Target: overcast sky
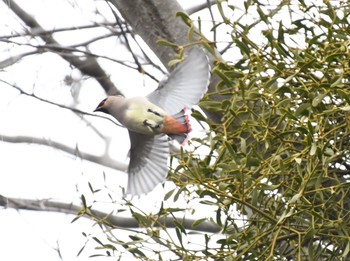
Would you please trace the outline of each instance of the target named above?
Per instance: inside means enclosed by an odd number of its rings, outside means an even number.
[[[53,148],[29,144],[14,144],[2,142],[0,136],[0,178],[0,194],[9,197],[39,199],[51,199],[66,202],[80,203],[80,195],[84,194],[89,202],[98,201],[98,207],[109,212],[120,207],[122,192],[121,188],[126,185],[126,174],[88,162]],[[11,87],[1,83],[0,108],[0,135],[25,135],[57,141],[73,147],[78,144],[79,150],[102,155],[106,151],[105,143],[89,125],[90,120],[104,136],[111,138],[109,154],[127,164],[128,136],[126,131],[105,120],[86,117],[86,120],[66,110],[42,103],[34,99],[21,95]],[[92,222],[84,218],[72,224],[73,216],[54,213],[40,213],[28,211],[18,211],[11,209],[1,209],[0,214],[0,260],[61,260],[56,249],[59,247],[63,260],[87,260],[89,255],[96,254],[94,242],[89,241],[88,245],[79,258],[75,257],[86,241],[82,232],[99,237],[103,235],[99,227],[94,227]],[[79,95],[73,98],[78,99],[78,108],[90,113],[106,95],[96,82],[85,78],[55,54],[46,53],[41,55],[28,56],[15,65],[0,72],[0,79],[13,83],[28,92],[34,91],[36,95],[71,106],[74,102],[70,87],[66,86],[64,80],[67,75],[72,76],[81,87]],[[102,22],[115,20],[103,1],[64,1],[22,0],[16,2],[39,21],[45,29],[61,28],[88,24],[94,21]],[[106,68],[112,79],[126,96],[145,94],[155,88],[157,83],[131,70],[110,61],[101,60],[101,64]],[[23,32],[23,25],[1,1],[0,4],[0,36]],[[122,47],[118,47],[115,39],[102,41],[99,46],[93,46],[93,52],[120,60],[130,59],[130,55]],[[135,203],[147,211],[157,210],[165,192],[176,186],[170,183],[164,188],[160,185],[151,193]],[[56,39],[65,46],[90,39],[92,34],[97,36],[106,32],[102,30],[86,30],[62,33]],[[0,61],[12,56],[33,50],[29,47],[0,42]],[[95,189],[102,188],[103,192],[92,195],[88,186],[89,181]],[[160,80],[162,75],[159,71],[151,71]],[[111,203],[108,194],[112,195],[116,202]],[[94,13],[97,5],[102,15]],[[38,40],[32,39],[29,43],[38,44]],[[183,0],[184,7],[188,7],[188,1]],[[201,1],[190,1],[194,5]]]

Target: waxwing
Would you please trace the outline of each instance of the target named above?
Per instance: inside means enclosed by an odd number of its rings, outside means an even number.
[[[95,110],[109,114],[115,118],[128,129],[131,143],[130,154],[130,160],[128,170],[128,181],[127,194],[134,196],[149,192],[158,184],[164,182],[168,172],[167,166],[169,153],[168,137],[177,140],[181,145],[185,142],[188,134],[191,130],[186,109],[190,109],[194,105],[201,99],[207,90],[210,77],[210,69],[208,59],[204,51],[198,47],[194,47],[190,51],[185,60],[176,66],[169,76],[164,78],[160,83],[157,89],[146,97],[140,97],[126,98],[122,96],[109,96],[101,102]]]

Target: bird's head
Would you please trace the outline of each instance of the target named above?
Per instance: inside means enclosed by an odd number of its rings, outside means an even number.
[[[97,107],[94,111],[95,112],[101,112],[109,114],[111,114],[114,116],[122,107],[125,103],[126,100],[124,96],[118,95],[114,96],[109,96],[101,101]]]

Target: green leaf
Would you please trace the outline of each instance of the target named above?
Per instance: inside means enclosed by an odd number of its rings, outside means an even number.
[[[191,24],[188,30],[187,34],[187,38],[191,41],[193,41],[194,37],[193,38],[195,31],[195,26],[194,28],[193,24]]]
[[[317,147],[316,143],[312,143],[310,151],[309,155],[310,153],[310,156],[314,156],[316,154],[317,148]]]
[[[102,246],[104,246],[104,244],[96,237],[92,237],[94,241],[95,241]]]
[[[285,118],[286,117],[293,120],[298,121],[297,115],[294,115],[297,113],[293,112],[292,112],[283,108],[279,109],[285,114]]]
[[[277,102],[277,107],[285,107],[289,105],[291,103],[291,99],[290,98],[286,98],[282,100],[278,103]]]
[[[257,11],[262,21],[263,21],[267,24],[271,24],[268,22],[268,19],[266,15],[264,13],[260,6],[261,5],[257,5]]]
[[[182,62],[184,60],[182,59],[173,59],[169,61],[168,64],[169,67],[172,67],[177,64]]]
[[[294,113],[296,117],[298,117],[302,115],[304,116],[308,116],[309,114],[309,109],[311,108],[311,104],[309,103],[302,103],[304,104],[300,104],[298,108],[296,109],[295,113]]]
[[[191,226],[193,228],[194,228],[202,223],[206,221],[206,218],[202,218],[200,219],[199,219],[193,222]]]
[[[174,43],[170,42],[166,40],[157,40],[157,44],[170,47],[177,48],[178,48],[178,45]]]
[[[179,197],[184,190],[186,190],[186,187],[183,187],[179,189],[175,195],[173,201],[176,202],[179,198]]]
[[[240,145],[240,149],[242,153],[246,154],[247,152],[247,147],[246,140],[244,138],[240,138],[240,142],[241,140]]]
[[[224,182],[220,182],[218,187],[220,191],[224,191],[231,185],[229,184]]]
[[[141,227],[147,227],[151,226],[151,222],[152,223],[147,217],[136,212],[133,212],[132,214],[134,218],[138,223]]]
[[[218,1],[217,0],[216,5],[219,11],[221,17],[224,21],[224,23],[229,24],[230,22],[230,21],[226,16],[224,12],[224,7],[223,9],[222,2],[224,1]]]
[[[139,248],[131,248],[127,250],[135,256],[139,256],[138,257],[140,256],[142,257],[146,257],[146,256]]]
[[[132,235],[129,235],[129,238],[133,241],[144,241],[144,239],[140,237]]]
[[[279,219],[278,218],[277,225],[284,222],[284,220],[288,217],[292,216],[294,212],[294,209],[293,208],[289,208],[289,209],[284,211]]]
[[[346,258],[349,257],[350,247],[350,240],[347,240],[346,246],[342,254],[342,257]]]
[[[85,209],[89,208],[87,206],[86,200],[84,195],[82,193],[81,198],[84,210]]]
[[[80,215],[78,215],[74,218],[72,218],[74,219],[70,222],[73,223],[82,217],[82,215],[78,214]]]
[[[224,142],[225,146],[230,154],[233,156],[235,156],[237,154],[235,149],[230,142],[229,142],[225,140]]]
[[[86,244],[78,251],[77,256],[77,257],[80,256],[81,252],[82,253],[86,246]]]
[[[206,200],[201,200],[200,203],[206,205],[211,205],[215,206],[218,204],[212,201]]]
[[[205,109],[212,111],[219,111],[223,110],[221,108],[221,102],[217,101],[200,101],[198,105],[202,108]]]
[[[207,121],[207,117],[201,113],[201,112],[197,110],[193,110],[191,114],[191,116],[200,121],[204,121],[203,122]]]
[[[301,190],[300,192],[296,194],[290,199],[288,203],[291,204],[293,204],[302,197],[303,194]]]
[[[221,208],[217,209],[216,214],[216,222],[221,228],[223,225],[221,219],[221,209],[219,209]]]
[[[303,245],[306,244],[307,241],[314,238],[314,236],[316,233],[315,229],[311,227],[310,226],[307,230],[306,234],[304,235],[302,239],[302,243]]]
[[[325,92],[324,94],[320,94],[315,97],[312,101],[312,105],[313,107],[317,107],[318,106],[321,101],[322,103],[323,98],[327,95]]]
[[[183,12],[177,12],[176,15],[176,17],[180,17],[185,23],[188,26],[192,26],[192,19],[188,16],[189,15]]]
[[[229,78],[231,79],[234,78],[240,78],[244,77],[244,73],[237,71],[225,71],[225,75]]]
[[[234,41],[237,46],[241,51],[241,52],[245,54],[249,57],[250,55],[250,49],[245,43],[241,41],[236,38],[235,37]]]
[[[343,85],[342,80],[343,82],[343,75],[341,75],[339,76],[334,78],[331,85],[329,86],[333,88],[336,87],[342,87]]]
[[[165,194],[164,199],[164,201],[168,200],[173,194],[175,190],[176,189],[173,189],[169,191]]]
[[[94,191],[90,182],[88,182],[88,185],[91,192],[94,193]]]
[[[260,160],[256,157],[255,157],[250,153],[248,157],[245,159],[247,159],[246,162],[246,166],[249,167],[258,167],[260,164]]]
[[[278,36],[277,38],[278,42],[283,43],[284,43],[285,37],[283,28],[283,24],[281,20],[279,23],[278,32]]]
[[[187,210],[184,208],[166,208],[166,209],[168,213],[181,212]]]
[[[175,227],[175,231],[178,239],[181,245],[183,244],[182,241],[182,235],[181,230],[177,227]]]
[[[214,69],[213,67],[212,73],[218,75],[223,81],[226,85],[227,87],[232,88],[233,84],[232,79],[231,79],[225,75],[225,73],[221,70],[217,68],[219,67],[215,67]]]

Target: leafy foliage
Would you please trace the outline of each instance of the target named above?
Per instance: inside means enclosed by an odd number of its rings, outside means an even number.
[[[238,62],[229,64],[219,62],[213,71],[223,80],[218,86],[218,93],[229,96],[220,104],[210,104],[205,101],[201,104],[208,109],[215,109],[223,114],[223,124],[211,126],[215,134],[215,142],[211,148],[219,154],[203,173],[208,173],[209,185],[204,185],[206,191],[212,192],[219,207],[217,211],[226,214],[226,224],[223,228],[223,233],[232,234],[228,239],[220,241],[222,249],[230,249],[229,254],[235,253],[237,258],[269,258],[278,257],[303,259],[307,257],[313,259],[346,258],[349,250],[349,185],[348,181],[349,155],[348,147],[349,137],[348,111],[349,99],[349,70],[348,5],[333,6],[329,3],[321,6],[309,5],[299,2],[298,9],[306,15],[302,18],[292,22],[292,29],[284,26],[282,20],[278,23],[274,19],[278,12],[262,12],[264,6],[255,4],[262,22],[268,25],[268,29],[264,31],[264,44],[257,45],[249,35],[250,25],[241,25],[238,20],[231,26],[236,28],[233,38],[242,53]],[[247,216],[246,226],[235,231],[226,231],[234,221],[227,212],[228,206],[224,201],[237,204],[237,209]],[[305,47],[292,46],[286,43],[286,39],[296,39],[302,37]],[[296,11],[285,1],[277,9],[282,10],[288,5],[291,17]],[[312,9],[318,19],[310,19],[307,14]],[[278,28],[274,29],[274,23],[278,24]]]
[[[189,209],[162,208],[154,215],[148,215],[130,205],[133,216],[144,230],[137,230],[131,241],[122,243],[136,257],[145,258],[144,250],[150,251],[149,243],[159,244],[182,260],[191,260],[203,258],[234,260],[342,260],[349,256],[350,245],[349,150],[350,73],[349,30],[349,4],[345,1],[326,1],[317,4],[306,1],[279,1],[273,6],[267,1],[245,1],[243,15],[233,21],[227,14],[229,9],[236,10],[236,6],[228,5],[226,1],[218,1],[217,5],[222,19],[214,24],[212,29],[213,35],[222,30],[229,30],[232,40],[225,49],[236,59],[217,60],[212,72],[221,79],[215,94],[225,98],[222,102],[206,99],[199,104],[202,108],[222,114],[222,124],[208,123],[211,131],[206,138],[196,140],[193,144],[195,148],[192,154],[182,154],[178,165],[171,172],[170,178],[179,186],[178,192],[170,191],[164,199],[177,201],[179,197],[186,199],[187,203],[196,202],[198,210],[201,206],[211,208],[214,215],[203,216],[193,224],[193,228],[208,220],[221,229],[221,234],[206,233],[191,239],[191,231],[185,228],[177,213],[188,213]],[[160,220],[169,215],[173,217],[175,225],[175,235],[171,234]],[[200,237],[203,244],[194,250],[188,245]],[[206,121],[202,114],[197,111],[192,114],[200,121]],[[206,42],[205,46],[213,53],[214,42]],[[186,16],[179,14],[191,27],[191,36],[194,29]],[[162,259],[161,251],[154,251],[154,258]],[[252,13],[257,13],[255,20],[245,19]]]

